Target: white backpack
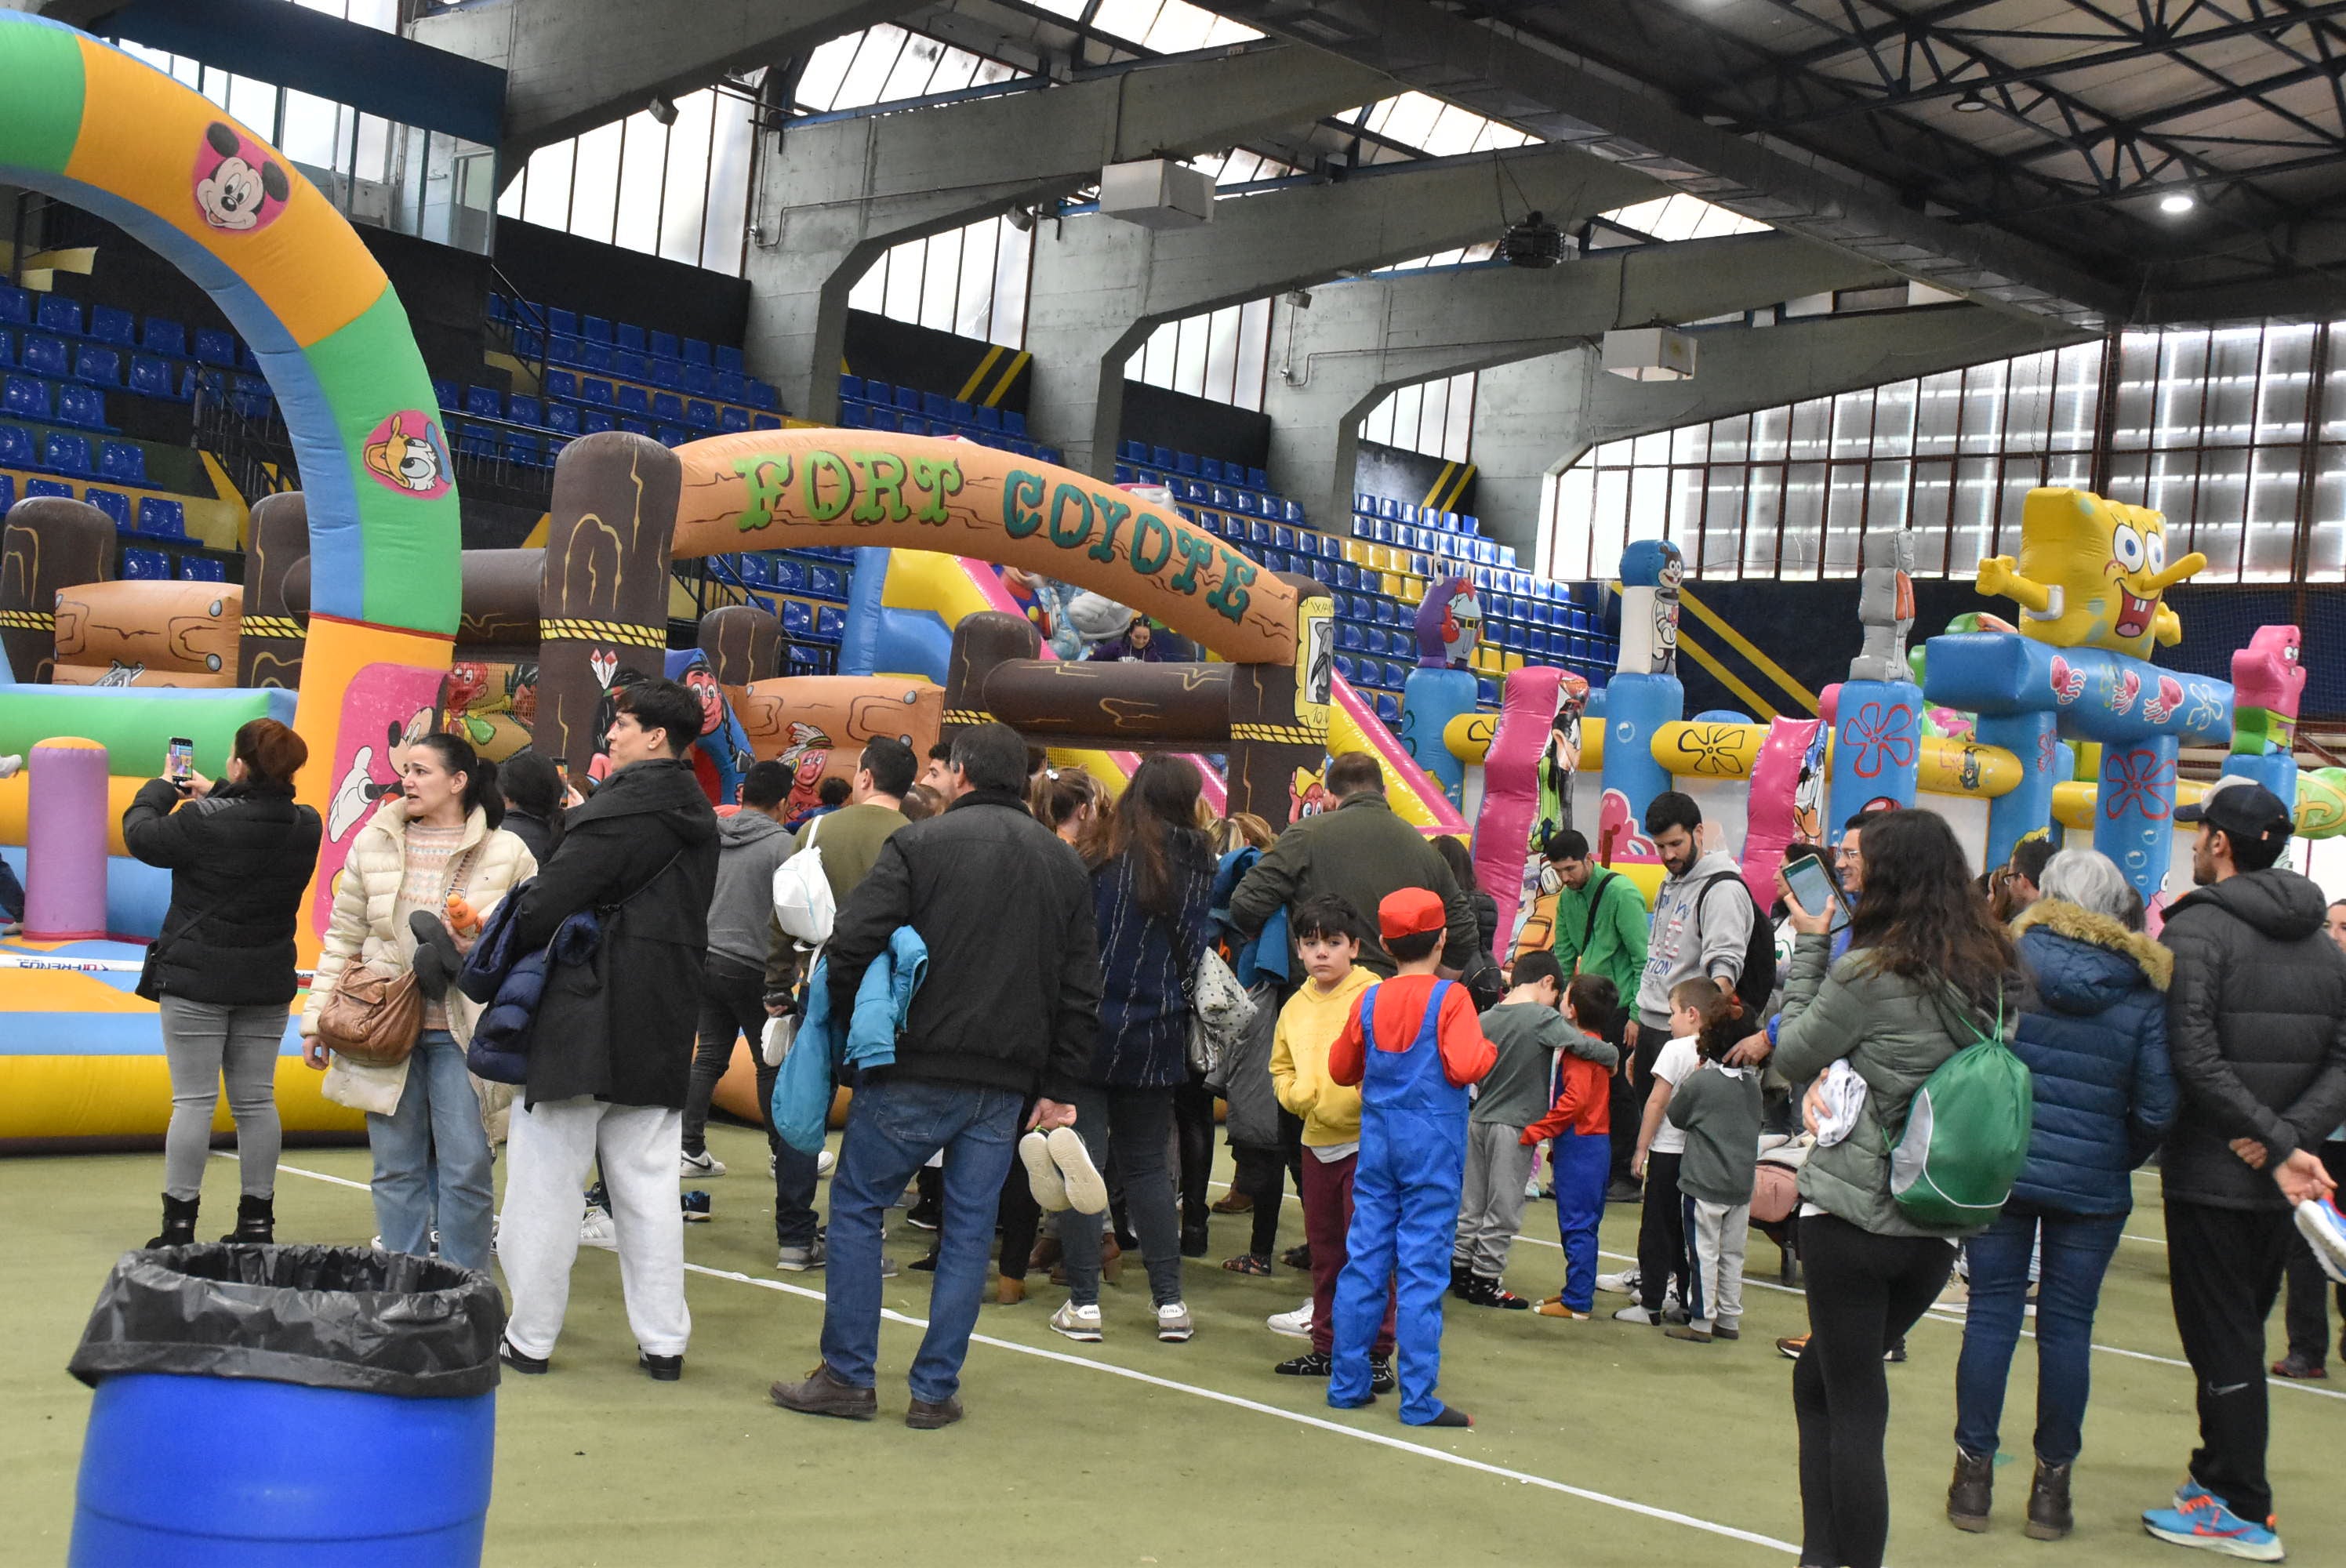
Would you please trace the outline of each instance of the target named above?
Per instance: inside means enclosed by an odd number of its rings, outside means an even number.
[[[773,906],[776,919],[785,932],[810,947],[820,946],[831,937],[836,914],[836,903],[817,841],[822,818],[817,818],[810,827],[807,844],[779,866],[773,878]]]

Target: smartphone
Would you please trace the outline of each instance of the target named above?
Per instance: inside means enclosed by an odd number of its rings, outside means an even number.
[[[1831,911],[1830,932],[1836,934],[1849,925],[1851,917],[1845,899],[1821,859],[1804,857],[1795,860],[1788,859],[1784,866],[1785,881],[1800,906],[1811,913]]]
[[[184,784],[191,778],[194,766],[193,745],[191,738],[174,736],[168,740],[165,776],[177,783]]]

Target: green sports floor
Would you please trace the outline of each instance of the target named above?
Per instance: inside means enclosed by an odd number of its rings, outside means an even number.
[[[1045,1284],[1020,1307],[985,1306],[964,1376],[968,1420],[941,1433],[903,1428],[903,1374],[925,1312],[928,1276],[906,1271],[887,1287],[879,1422],[847,1424],[784,1413],[768,1403],[767,1384],[815,1365],[823,1275],[775,1273],[762,1136],[712,1126],[710,1146],[736,1173],[709,1183],[716,1217],[686,1235],[695,1335],[682,1383],[655,1386],[636,1370],[613,1253],[583,1250],[553,1375],[505,1380],[486,1561],[498,1565],[1013,1563],[1338,1564],[1562,1562],[1595,1565],[1792,1563],[1799,1531],[1789,1369],[1770,1341],[1806,1328],[1800,1297],[1773,1287],[1776,1248],[1754,1237],[1742,1341],[1698,1347],[1603,1318],[1578,1324],[1449,1304],[1443,1391],[1477,1418],[1472,1431],[1437,1434],[1402,1428],[1390,1399],[1365,1411],[1329,1411],[1320,1385],[1271,1376],[1271,1364],[1300,1348],[1262,1324],[1306,1294],[1302,1275],[1245,1279],[1214,1266],[1245,1244],[1247,1218],[1216,1217],[1212,1256],[1185,1274],[1198,1334],[1185,1345],[1158,1343],[1137,1257],[1105,1293],[1106,1342],[1076,1347],[1045,1327],[1057,1297]],[[1933,1316],[1913,1330],[1910,1362],[1892,1368],[1892,1568],[2040,1563],[2070,1568],[2192,1560],[2141,1533],[2135,1515],[2171,1492],[2194,1437],[2190,1391],[2168,1307],[2155,1176],[2142,1175],[2137,1210],[2103,1296],[2075,1535],[2059,1544],[2027,1542],[2019,1531],[2034,1384],[2027,1340],[2013,1374],[1998,1510],[1989,1534],[1960,1535],[1943,1521],[1960,1319]],[[153,1232],[158,1156],[0,1159],[0,1493],[9,1500],[0,1564],[62,1562],[89,1394],[64,1370],[97,1286],[118,1252]],[[2336,1482],[2346,1391],[2273,1384],[2271,1464],[2291,1562],[2346,1564],[2346,1502]],[[289,1149],[277,1198],[281,1237],[363,1245],[373,1231],[363,1149]],[[1553,1291],[1561,1273],[1551,1205],[1533,1203],[1509,1277],[1523,1294]],[[204,1235],[232,1213],[234,1166],[216,1158],[209,1173]],[[1603,1227],[1609,1268],[1633,1246],[1635,1209],[1612,1205]],[[924,1251],[925,1235],[896,1223],[888,1246],[905,1263]],[[1289,1200],[1280,1244],[1300,1240],[1300,1210]]]

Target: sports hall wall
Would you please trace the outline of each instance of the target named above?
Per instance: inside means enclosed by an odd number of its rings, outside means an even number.
[[[747,281],[652,255],[501,216],[495,227],[496,266],[527,298],[557,302],[578,312],[627,321],[714,343],[739,343],[743,341],[750,290]]]

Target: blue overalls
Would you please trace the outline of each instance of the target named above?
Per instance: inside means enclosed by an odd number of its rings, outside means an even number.
[[[1438,1044],[1439,1014],[1453,982],[1435,982],[1414,1042],[1401,1053],[1380,1049],[1373,1026],[1381,985],[1372,985],[1358,1004],[1365,1041],[1362,1127],[1346,1263],[1338,1278],[1334,1298],[1329,1404],[1337,1408],[1358,1408],[1371,1398],[1369,1356],[1392,1283],[1398,1278],[1395,1335],[1403,1423],[1428,1424],[1445,1410],[1437,1393],[1443,1298],[1449,1286],[1467,1135],[1469,1095],[1445,1077]]]

